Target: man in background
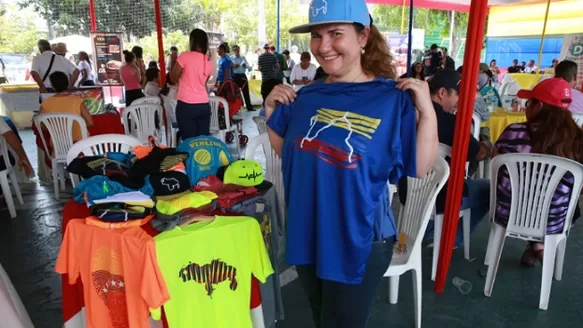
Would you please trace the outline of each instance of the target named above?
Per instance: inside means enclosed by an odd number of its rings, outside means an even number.
[[[78,78],[79,70],[69,61],[63,56],[55,54],[51,49],[51,45],[48,40],[40,39],[37,44],[40,54],[34,57],[32,62],[31,75],[32,77],[39,87],[41,94],[46,93],[54,93],[49,77],[51,73],[59,71],[65,73],[69,80],[69,88],[73,87]]]
[[[178,54],[178,50],[176,46],[171,46],[170,49],[170,53],[167,58],[166,61],[166,73],[170,73],[176,62],[176,61]]]
[[[264,53],[260,54],[258,60],[258,68],[262,75],[261,94],[264,102],[267,97],[276,85],[282,84],[282,78],[278,79],[277,74],[280,69],[276,55],[270,51],[271,47],[270,44],[264,44]]]
[[[442,55],[439,50],[437,44],[432,44],[429,51],[424,58],[425,74],[426,79],[432,76],[442,69],[442,62],[443,60]]]
[[[287,66],[287,61],[283,55],[277,52],[275,46],[271,45],[269,49],[271,53],[275,55],[277,59],[279,67],[276,77],[278,79],[282,82],[284,77],[284,73],[287,69],[288,65]]]
[[[455,61],[449,55],[448,50],[446,47],[442,47],[443,63],[443,67],[446,68],[453,70],[455,70]]]
[[[507,71],[509,72],[507,73],[519,73],[522,71],[522,67],[519,66],[518,63],[519,62],[518,59],[514,59],[512,63],[512,66],[508,67]]]
[[[555,78],[561,78],[568,82],[571,87],[574,88],[577,83],[576,76],[577,78],[578,67],[576,63],[570,60],[564,60],[555,66]],[[572,101],[568,109],[573,113],[583,114],[583,92],[576,89],[572,89]]]
[[[233,72],[233,77],[234,81],[241,89],[243,94],[246,107],[248,111],[254,111],[250,98],[247,74],[245,73],[251,70],[251,66],[247,60],[244,56],[240,54],[240,48],[238,45],[234,45],[233,48],[232,64]]]
[[[524,70],[524,73],[528,73],[535,74],[537,70],[537,67],[535,66],[535,62],[532,58],[528,63]]]

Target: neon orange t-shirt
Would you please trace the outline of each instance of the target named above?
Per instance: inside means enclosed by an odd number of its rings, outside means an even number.
[[[160,307],[170,298],[166,285],[157,265],[154,240],[142,229],[138,227],[126,229],[108,229],[93,225],[86,220],[75,219],[68,224],[57,261],[56,272],[69,275],[69,283],[74,284],[80,275],[84,288],[84,298],[87,314],[87,328],[150,328],[148,307]]]

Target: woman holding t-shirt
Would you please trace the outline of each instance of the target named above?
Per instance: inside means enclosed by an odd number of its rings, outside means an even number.
[[[365,328],[379,283],[390,265],[396,232],[393,216],[388,202],[387,181],[394,184],[403,176],[425,176],[435,160],[438,147],[437,122],[427,83],[413,78],[394,81],[395,72],[386,40],[373,24],[364,0],[337,0],[328,2],[312,1],[310,7],[309,24],[292,28],[289,33],[311,33],[311,52],[328,75],[325,79],[317,80],[298,91],[287,85],[277,85],[265,100],[269,138],[274,151],[281,155],[288,221],[287,228],[286,262],[296,266],[300,281],[310,302],[316,327]]]
[[[174,84],[179,83],[179,87],[177,97],[176,116],[180,135],[183,140],[202,135],[209,135],[211,112],[206,84],[213,70],[213,65],[208,55],[209,46],[208,37],[205,31],[198,29],[194,29],[190,34],[190,51],[183,52],[178,56],[177,61],[170,75],[170,78]]]

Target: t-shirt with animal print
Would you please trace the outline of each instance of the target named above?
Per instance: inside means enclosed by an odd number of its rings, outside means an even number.
[[[263,284],[273,271],[258,221],[250,217],[225,217],[217,216],[211,221],[203,221],[164,232],[154,238],[159,256],[158,261],[160,269],[170,291],[171,299],[163,306],[170,327],[175,328],[207,327],[220,328],[252,328],[249,307],[249,301],[251,293],[251,274]],[[157,319],[161,312],[157,309],[152,311],[152,318]]]

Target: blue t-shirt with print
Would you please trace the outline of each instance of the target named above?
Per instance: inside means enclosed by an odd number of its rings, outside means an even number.
[[[223,82],[227,80],[232,78],[232,72],[231,65],[232,61],[230,57],[227,55],[220,58],[219,57],[218,66],[218,76],[217,78],[219,82]],[[225,74],[228,69],[230,69],[231,74],[230,72],[229,76],[224,76],[227,74]]]
[[[300,90],[294,103],[277,107],[267,122],[268,126],[284,139],[282,154],[282,164],[287,214],[287,238],[286,261],[293,265],[315,264],[318,278],[356,285],[361,282],[374,239],[390,237],[395,234],[394,222],[387,198],[387,181],[395,185],[402,175],[416,176],[416,114],[410,94],[396,89],[396,82],[384,79],[364,83],[337,83],[333,84],[315,83]]]
[[[200,179],[207,177],[210,175],[216,175],[218,169],[223,166],[227,165],[233,161],[231,154],[228,148],[220,139],[210,136],[200,136],[183,140],[176,149],[180,152],[187,152],[190,156],[185,160],[186,172],[192,186],[196,185]]]

